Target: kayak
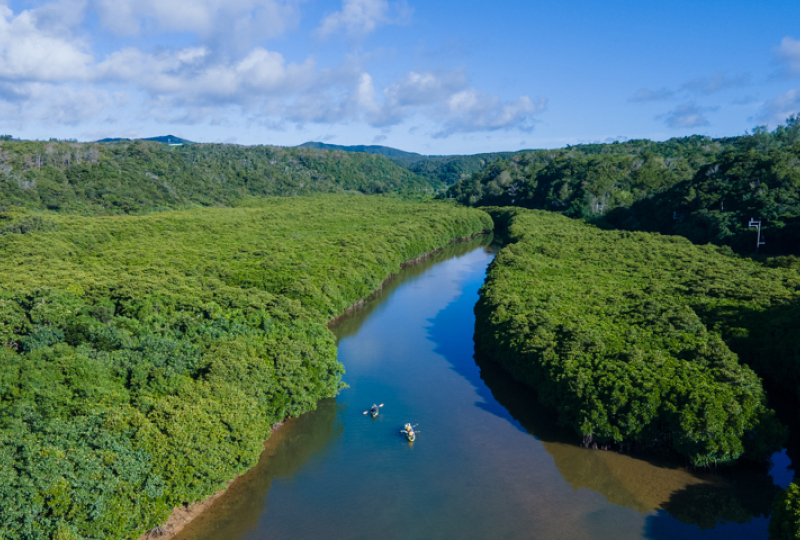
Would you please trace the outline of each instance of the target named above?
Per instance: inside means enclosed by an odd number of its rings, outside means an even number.
[[[379,409],[378,406],[375,405],[374,404],[370,410],[370,414],[372,418],[376,418],[377,417],[379,413]]]
[[[416,438],[416,432],[414,431],[413,426],[409,423],[407,423],[404,427],[404,429],[400,432],[406,436],[409,442],[414,442]]]

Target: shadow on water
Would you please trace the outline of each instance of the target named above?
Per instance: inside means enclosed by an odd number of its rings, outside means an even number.
[[[321,452],[334,440],[342,435],[343,427],[336,422],[337,412],[337,402],[333,398],[320,401],[316,410],[289,421],[274,433],[266,443],[257,465],[238,478],[212,506],[183,529],[173,540],[203,540],[209,538],[239,538],[256,526],[267,502],[269,489],[275,479],[292,477],[315,455]]]
[[[482,378],[481,369],[474,360],[474,344],[472,338],[475,322],[473,311],[478,298],[478,289],[465,291],[456,299],[429,321],[430,324],[427,329],[429,339],[436,344],[434,352],[444,357],[454,371],[469,382],[483,401],[476,401],[475,406],[506,421],[524,433],[529,432],[507,409],[496,400]],[[487,251],[496,252],[498,246],[486,246]],[[460,329],[457,333],[452,329]]]
[[[180,540],[214,540],[276,538],[579,538],[584,539],[627,538],[766,538],[769,506],[776,489],[767,471],[738,470],[731,473],[705,474],[687,469],[668,457],[644,457],[580,448],[575,433],[558,425],[554,412],[541,406],[534,392],[491,361],[474,355],[474,307],[483,278],[486,255],[466,257],[431,274],[432,280],[420,276],[435,264],[487,247],[488,236],[456,244],[403,271],[359,309],[330,326],[339,339],[360,332],[356,339],[340,341],[340,352],[354,381],[350,390],[337,399],[320,402],[318,410],[291,421],[268,441],[258,466],[240,478],[212,507],[176,537]],[[401,443],[396,428],[409,414],[426,425],[416,447]],[[360,412],[378,395],[388,404],[376,421],[365,418]],[[452,404],[453,410],[445,417],[437,411]],[[393,300],[382,303],[393,291],[401,293]]]
[[[436,352],[444,357],[455,372],[471,383],[480,399],[474,406],[507,421],[517,429],[540,440],[564,479],[576,490],[585,488],[602,494],[608,502],[647,514],[647,536],[655,538],[679,537],[671,534],[681,531],[681,535],[693,536],[692,531],[681,530],[688,525],[696,533],[717,527],[721,522],[746,523],[760,517],[765,520],[755,520],[752,526],[726,531],[726,537],[763,537],[766,532],[766,522],[777,487],[766,470],[740,469],[714,474],[691,470],[671,456],[632,456],[612,451],[590,450],[580,447],[575,432],[557,424],[556,413],[540,404],[534,391],[516,381],[501,367],[480,355],[474,356],[473,342],[464,336],[473,332],[471,312],[477,298],[477,290],[465,292],[430,321],[428,336],[436,345]],[[462,328],[464,334],[456,335],[452,328]]]
[[[771,509],[771,503],[778,489],[766,469],[741,468],[714,474],[687,469],[678,461],[670,456],[632,456],[613,451],[591,450],[580,447],[573,431],[557,424],[555,413],[540,404],[534,392],[514,379],[498,365],[478,354],[476,361],[484,381],[494,397],[524,429],[540,440],[553,459],[564,479],[576,489],[585,488],[601,493],[609,502],[645,513],[663,509],[647,521],[665,519],[698,526],[701,530],[714,528],[720,521],[745,523],[756,517],[767,517]],[[653,531],[660,528],[653,525]]]
[[[357,333],[366,319],[382,304],[384,299],[388,297],[402,284],[423,274],[432,267],[451,258],[465,255],[478,248],[488,246],[492,243],[493,235],[487,234],[478,236],[469,240],[450,244],[426,257],[422,260],[409,265],[404,265],[400,273],[391,275],[384,283],[382,288],[378,290],[365,300],[364,304],[356,309],[346,313],[329,326],[339,340]]]

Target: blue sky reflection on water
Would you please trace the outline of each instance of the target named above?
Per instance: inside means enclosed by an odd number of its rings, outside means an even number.
[[[773,492],[772,478],[765,474],[726,478],[701,477],[665,462],[651,462],[611,452],[579,449],[572,435],[555,425],[553,414],[537,404],[534,393],[517,383],[495,365],[473,356],[474,305],[492,254],[483,247],[461,246],[448,258],[393,284],[383,298],[342,324],[339,355],[347,370],[345,380],[350,386],[334,401],[323,403],[318,410],[286,425],[266,448],[270,458],[242,478],[244,489],[232,488],[217,512],[211,511],[176,540],[243,540],[317,538],[506,538],[622,540],[648,538],[727,539],[766,538],[767,517],[758,517],[765,507],[747,494]],[[404,422],[419,423],[419,439],[411,446],[397,433]],[[375,421],[362,414],[373,403],[386,403]]]

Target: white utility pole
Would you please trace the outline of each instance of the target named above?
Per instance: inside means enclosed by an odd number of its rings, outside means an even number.
[[[748,227],[753,228],[757,228],[757,235],[756,252],[758,254],[759,246],[765,244],[765,242],[761,240],[761,220],[755,220],[751,217]]]

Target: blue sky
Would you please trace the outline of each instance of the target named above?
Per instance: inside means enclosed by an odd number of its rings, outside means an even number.
[[[800,2],[766,1],[578,2],[355,0],[0,0],[0,132],[23,138],[93,140],[109,136],[142,137],[172,133],[195,141],[290,145],[315,139],[336,144],[383,144],[429,155],[554,147],[624,138],[664,139],[698,133],[712,136],[739,135],[757,125],[776,126],[800,108]]]

